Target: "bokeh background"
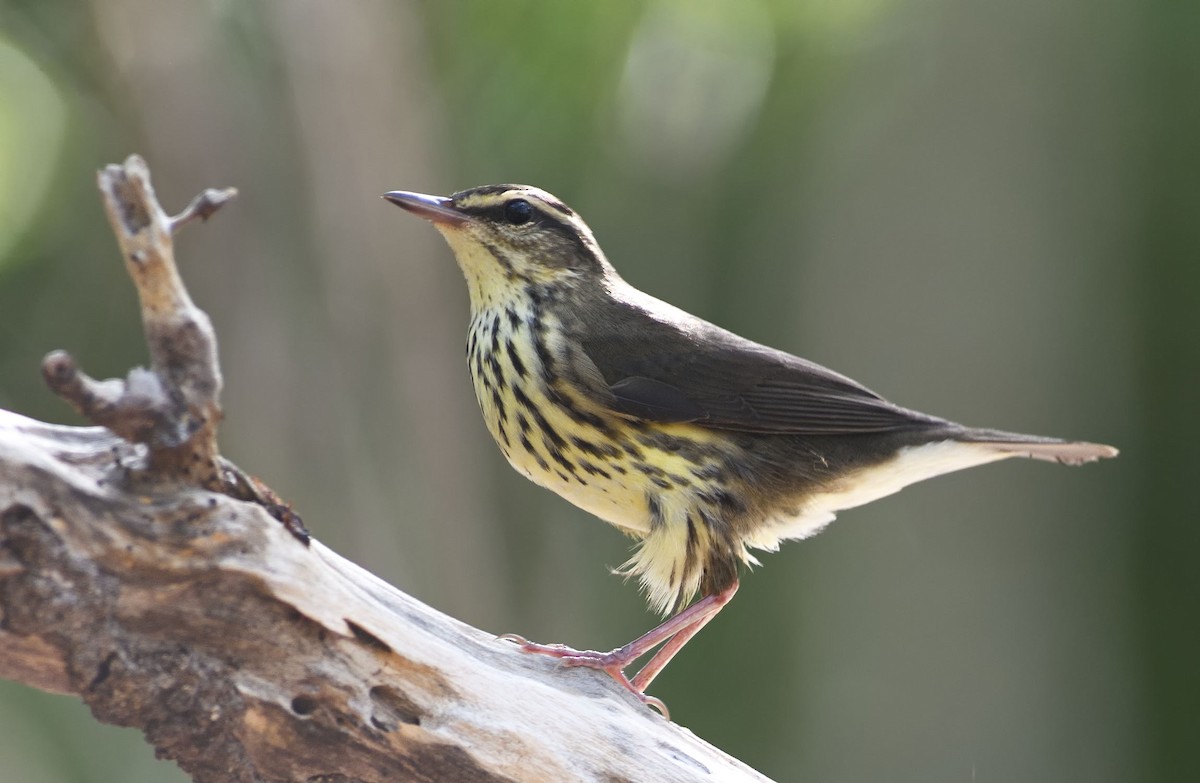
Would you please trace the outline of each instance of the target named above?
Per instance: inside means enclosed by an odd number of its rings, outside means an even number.
[[[318,537],[410,593],[480,628],[604,649],[629,640],[653,623],[635,589],[606,572],[627,558],[628,540],[513,473],[487,439],[463,365],[467,294],[449,252],[433,230],[378,198],[390,188],[443,193],[486,182],[523,181],[552,190],[586,216],[611,259],[630,282],[736,331],[835,367],[900,403],[969,423],[1116,443],[1121,459],[1076,470],[1016,461],[942,478],[848,513],[822,535],[767,556],[733,603],[653,685],[680,723],[779,781],[1179,781],[1200,779],[1200,535],[1193,486],[1200,469],[1200,5],[1169,0],[621,0],[603,3],[359,0],[0,0],[0,406],[53,421],[77,421],[39,382],[39,360],[49,349],[68,348],[94,376],[119,375],[145,359],[134,299],[94,190],[93,170],[136,151],[148,158],[164,205],[176,210],[203,187],[237,185],[241,197],[206,226],[187,229],[178,248],[191,293],[215,320],[226,377],[224,452],[293,502]],[[0,778],[6,781],[181,781],[133,731],[96,725],[79,702],[0,682]]]

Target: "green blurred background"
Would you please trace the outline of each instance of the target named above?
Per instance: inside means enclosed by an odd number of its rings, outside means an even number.
[[[217,324],[226,381],[224,452],[291,500],[319,538],[417,597],[486,630],[607,649],[652,625],[637,591],[606,572],[628,556],[624,537],[511,472],[483,430],[462,361],[467,295],[449,252],[431,228],[378,199],[389,188],[444,193],[485,182],[522,181],[552,190],[586,216],[612,261],[631,283],[736,331],[835,367],[900,403],[973,424],[1105,441],[1123,448],[1121,459],[1076,470],[1016,461],[931,481],[841,517],[825,534],[767,556],[733,603],[653,685],[680,723],[779,781],[1179,781],[1200,779],[1200,520],[1187,486],[1199,474],[1200,302],[1200,3],[1162,0],[754,0],[619,2],[0,0],[0,406],[53,421],[77,421],[39,382],[39,360],[49,349],[68,348],[94,376],[118,375],[145,359],[134,299],[94,189],[93,170],[135,151],[149,159],[162,202],[173,211],[203,187],[237,185],[242,196],[207,226],[189,228],[178,247],[191,292]],[[4,781],[182,781],[134,732],[96,725],[79,702],[0,682],[0,778]]]

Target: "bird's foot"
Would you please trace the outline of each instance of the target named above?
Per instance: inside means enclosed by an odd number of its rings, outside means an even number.
[[[643,653],[624,647],[605,652],[589,650],[580,650],[560,644],[540,644],[532,642],[516,634],[503,634],[498,639],[513,642],[524,652],[545,655],[561,659],[566,666],[589,668],[604,671],[643,703],[659,711],[665,719],[670,719],[668,709],[663,701],[655,697],[647,695],[632,682],[623,671]]]

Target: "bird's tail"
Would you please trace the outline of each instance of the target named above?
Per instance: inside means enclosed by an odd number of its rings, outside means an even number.
[[[814,493],[807,500],[801,515],[783,522],[781,527],[771,529],[769,534],[748,543],[755,548],[773,549],[784,538],[802,538],[812,535],[833,519],[836,512],[861,505],[893,493],[910,484],[943,474],[1018,456],[1075,465],[1117,456],[1118,450],[1108,445],[1072,441],[993,430],[967,428],[947,423],[942,430],[921,434],[925,441],[899,449],[892,458],[843,477],[828,491]]]
[[[967,429],[955,439],[961,442],[978,444],[989,447],[1000,454],[1025,457],[1071,465],[1077,465],[1118,456],[1118,449],[1108,445],[1077,441],[1066,441],[1060,439],[983,429]]]

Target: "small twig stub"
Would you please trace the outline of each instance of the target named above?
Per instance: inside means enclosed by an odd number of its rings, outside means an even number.
[[[176,218],[169,218],[157,201],[145,160],[133,154],[122,165],[109,165],[98,173],[98,185],[128,271],[137,289],[151,362],[149,370],[135,369],[123,380],[95,380],[82,371],[70,355],[57,350],[43,361],[43,374],[50,388],[72,405],[81,415],[131,441],[148,446],[148,469],[210,489],[220,489],[225,483],[219,461],[216,432],[221,416],[219,397],[222,384],[215,334],[207,315],[192,302],[176,266],[172,236],[175,227],[196,217],[208,216],[233,196],[234,190],[207,190],[199,196]]]
[[[222,387],[216,336],[207,314],[192,302],[176,264],[173,233],[195,219],[205,220],[236,196],[236,188],[205,189],[177,215],[169,217],[156,198],[147,163],[135,154],[122,164],[111,164],[98,172],[97,182],[127,270],[136,288],[150,360],[149,368],[133,368],[124,379],[96,380],[82,371],[73,357],[64,351],[54,351],[43,360],[43,375],[49,387],[92,423],[103,426],[131,443],[143,444],[148,449],[138,475],[144,480],[157,477],[226,494],[264,506],[296,536],[306,541],[307,534],[298,515],[266,486],[219,456],[217,428],[222,416],[219,397]]]

